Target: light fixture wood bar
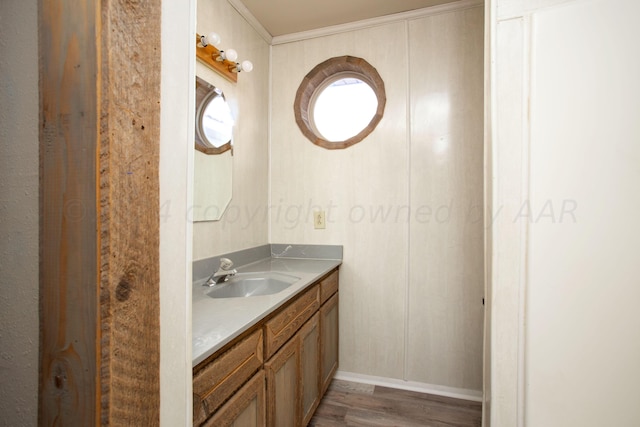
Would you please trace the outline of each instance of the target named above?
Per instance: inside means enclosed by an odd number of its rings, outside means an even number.
[[[218,61],[214,58],[218,55],[219,51],[215,46],[209,44],[205,47],[203,47],[200,41],[201,37],[199,34],[196,34],[196,56],[199,60],[224,77],[228,80],[236,83],[238,73],[232,72],[231,69],[236,66],[235,62],[229,61],[225,59],[224,61]]]

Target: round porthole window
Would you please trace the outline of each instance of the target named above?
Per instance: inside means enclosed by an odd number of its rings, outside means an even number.
[[[348,147],[362,140],[373,131],[382,118],[386,101],[383,81],[375,69],[363,59],[349,56],[343,56],[329,59],[315,67],[303,80],[298,90],[294,104],[296,121],[303,134],[313,143],[327,149],[339,149]]]
[[[201,128],[199,129],[204,140],[208,142],[214,147],[218,149],[229,142],[232,138],[232,129],[234,121],[229,106],[220,92],[215,92],[218,94],[211,98],[202,111],[200,123]]]
[[[231,144],[234,122],[229,105],[226,101],[224,95],[220,89],[213,86],[196,75],[196,115],[195,138],[195,148],[200,151],[206,154],[220,154],[232,148]]]

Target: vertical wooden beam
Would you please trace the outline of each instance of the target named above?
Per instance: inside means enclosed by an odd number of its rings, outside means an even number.
[[[97,140],[96,45],[96,14],[93,1],[39,0],[40,145],[40,328],[39,425],[95,425],[97,410],[96,377],[98,372],[96,353],[98,324],[97,301],[97,194],[95,181]]]
[[[160,121],[160,60],[161,0],[113,0],[102,2],[102,52],[100,154],[100,223],[102,349],[101,353],[102,375],[101,391],[103,401],[101,416],[102,424],[125,425],[159,425],[159,169]]]
[[[98,2],[87,0],[39,0],[41,140],[40,231],[41,246],[40,285],[40,376],[39,425],[159,425],[159,220],[160,22],[161,0],[118,0]]]

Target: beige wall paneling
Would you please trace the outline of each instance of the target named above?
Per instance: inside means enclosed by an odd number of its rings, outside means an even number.
[[[492,62],[493,42],[495,30],[491,25],[493,21],[495,12],[495,5],[488,1],[484,5],[484,21],[485,25],[484,42],[484,146],[484,223],[485,230],[484,237],[484,264],[485,268],[484,299],[485,305],[484,309],[483,342],[483,391],[482,426],[491,426],[492,368],[491,364],[492,326],[492,288],[491,284],[492,270],[491,262],[493,250],[493,243],[491,231],[492,209],[494,202],[494,196],[492,184],[492,170],[493,166],[492,151],[493,112],[491,108],[491,97],[493,85],[491,77],[492,73]]]
[[[492,251],[491,305],[492,348],[491,371],[491,408],[492,426],[500,427],[517,426],[522,414],[517,408],[522,397],[518,381],[520,362],[519,338],[522,331],[523,314],[520,309],[524,283],[524,259],[526,236],[526,222],[513,221],[522,205],[528,196],[525,192],[528,174],[525,162],[527,151],[523,135],[526,118],[526,98],[524,94],[525,77],[522,72],[525,59],[524,19],[514,19],[498,23],[495,28],[496,52],[500,52],[492,71],[495,98],[491,100],[495,115],[493,119],[494,130],[492,144],[492,192],[494,196],[491,227]]]
[[[190,426],[192,418],[191,298],[192,227],[187,214],[192,199],[193,167],[193,154],[195,91],[192,81],[195,70],[195,47],[192,41],[195,30],[195,12],[196,0],[189,0],[181,2],[162,2],[162,48],[160,154],[160,358],[160,426]]]
[[[494,88],[493,108],[492,175],[493,180],[492,275],[491,410],[492,426],[631,425],[638,419],[637,395],[640,319],[633,304],[640,296],[632,280],[638,275],[633,246],[640,235],[634,215],[640,204],[634,184],[637,175],[638,131],[634,114],[638,109],[640,59],[634,46],[638,30],[632,19],[640,12],[637,3],[629,1],[502,0],[490,4],[499,17],[490,23],[495,35],[494,64],[491,77]]]
[[[540,9],[556,7],[556,6],[576,1],[577,0],[494,0],[490,1],[495,5],[496,16],[498,20],[506,20],[526,16],[533,12]]]
[[[407,278],[407,220],[396,216],[408,207],[407,167],[406,90],[406,30],[404,22],[274,46],[273,51],[271,179],[271,242],[345,245],[344,264],[340,271],[341,291],[340,303],[341,307],[340,370],[384,377],[401,378],[403,374],[405,293]],[[311,143],[302,135],[295,122],[293,106],[296,91],[303,78],[314,66],[328,58],[347,54],[364,58],[379,72],[386,85],[387,101],[384,117],[374,132],[361,142],[345,150],[326,150]],[[313,229],[312,216],[315,209],[326,210],[326,230]]]
[[[640,417],[640,363],[640,297],[638,251],[640,228],[637,215],[640,210],[640,154],[638,116],[640,109],[640,53],[638,49],[640,4],[632,0],[590,0],[577,1],[538,11],[531,16],[531,92],[530,217],[522,217],[529,222],[526,328],[525,425],[556,427],[571,425],[593,427],[606,425],[625,426],[637,425]]]
[[[483,185],[483,7],[428,17],[410,22],[411,177],[411,217],[407,379],[425,383],[478,391],[482,389],[483,294],[484,290]]]
[[[0,335],[0,371],[2,378],[0,389],[0,412],[3,423],[14,426],[37,425],[38,391],[38,238],[38,187],[39,183],[38,126],[38,67],[37,0],[22,1],[0,1],[0,94],[0,223],[0,323],[2,331]]]
[[[248,59],[254,63],[254,70],[250,73],[240,73],[237,84],[232,83],[200,63],[196,63],[196,73],[214,85],[222,89],[230,105],[236,121],[234,132],[233,183],[232,200],[221,220],[194,223],[193,260],[201,259],[233,251],[261,245],[268,243],[268,226],[267,215],[269,148],[268,140],[269,124],[269,46],[226,0],[198,1],[196,31],[201,34],[217,31],[222,38],[221,48],[236,48],[241,60]]]

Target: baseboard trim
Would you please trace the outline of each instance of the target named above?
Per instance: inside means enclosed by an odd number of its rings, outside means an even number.
[[[372,376],[355,373],[341,371],[337,371],[334,378],[340,380],[380,386],[436,395],[455,398],[478,402],[482,402],[482,392],[480,391],[449,387],[425,383],[382,377]]]

